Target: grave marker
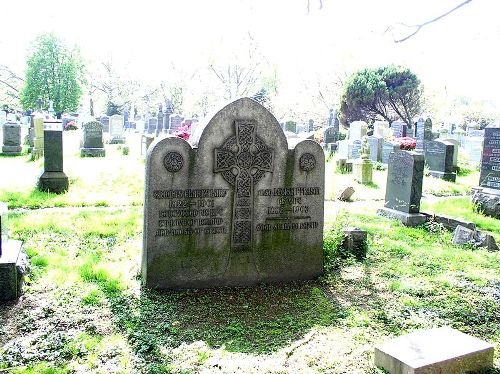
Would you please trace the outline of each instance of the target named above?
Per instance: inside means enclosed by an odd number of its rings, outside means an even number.
[[[394,121],[393,123],[392,121],[391,127],[393,132],[393,136],[396,138],[406,137],[407,135],[407,124],[401,121]]]
[[[94,157],[105,157],[105,152],[103,140],[103,126],[100,122],[92,121],[85,124],[83,130],[83,145],[81,149],[81,156],[83,157],[87,156]]]
[[[2,128],[3,132],[3,140],[2,153],[9,155],[20,155],[22,151],[21,140],[21,127],[18,123],[14,122],[7,121],[7,122],[3,124]]]
[[[117,115],[112,115],[109,119],[110,134],[111,136],[110,144],[123,144],[125,143],[125,139],[123,134],[124,128],[124,116],[116,114]]]
[[[427,142],[425,150],[425,164],[430,168],[429,174],[434,177],[454,182],[456,179],[456,174],[453,169],[453,162],[454,144],[448,143],[439,140]]]
[[[69,185],[67,177],[63,170],[63,139],[62,122],[57,120],[49,120],[44,123],[44,170],[38,180],[38,188],[44,191],[48,191],[56,193],[60,193],[66,191]]]

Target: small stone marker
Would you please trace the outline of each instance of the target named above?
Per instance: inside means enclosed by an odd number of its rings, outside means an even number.
[[[458,245],[465,244],[470,243],[468,244],[473,244],[474,240],[474,235],[475,231],[463,226],[459,225],[458,224],[453,233],[452,244]]]
[[[60,193],[66,191],[69,185],[68,178],[63,170],[63,140],[62,121],[52,120],[44,122],[45,129],[44,132],[44,170],[38,180],[38,186],[40,190]]]
[[[355,191],[353,187],[350,186],[341,191],[337,199],[341,201],[349,201]]]
[[[103,126],[100,122],[92,121],[85,124],[83,130],[83,146],[81,149],[81,157],[105,157],[105,152],[103,140]]]
[[[391,374],[465,374],[491,368],[493,367],[494,347],[490,344],[477,338],[467,335],[449,327],[443,327],[426,330],[419,330],[406,335],[395,338],[375,348],[375,365],[385,369]]]
[[[110,131],[110,118],[107,116],[101,116],[99,120],[99,121],[103,126],[103,132],[105,133],[109,133]]]
[[[110,132],[111,137],[110,144],[123,144],[125,143],[125,139],[123,134],[124,128],[124,116],[120,115],[112,115],[109,120]]]
[[[356,227],[349,227],[344,230],[344,238],[342,242],[342,246],[346,253],[354,255],[357,260],[362,260],[366,258],[367,248],[367,232]]]
[[[22,293],[22,288],[24,281],[24,276],[27,272],[29,268],[29,261],[21,241],[9,240],[7,228],[7,205],[0,202],[0,301],[7,301],[17,299]]]
[[[360,183],[365,185],[372,183],[373,173],[373,167],[372,162],[370,159],[370,148],[368,142],[367,136],[364,136],[362,142],[360,158],[353,161],[353,171],[354,179]]]
[[[270,112],[252,99],[242,98],[229,104],[215,114],[204,129],[196,149],[181,138],[166,138],[154,143],[147,152],[144,215],[144,242],[142,256],[142,280],[147,287],[163,289],[199,288],[258,284],[262,282],[281,282],[316,278],[323,273],[323,252],[324,152],[317,142],[306,140],[298,143],[294,149],[288,149],[287,141],[279,123]]]
[[[391,153],[389,160],[385,201],[385,206],[377,211],[377,214],[391,218],[397,219],[407,226],[416,226],[426,221],[426,216],[420,213],[420,201],[422,192],[422,188],[424,165],[424,156],[418,153],[409,151],[399,151]]]
[[[2,152],[3,154],[15,156],[16,155],[20,155],[22,151],[21,140],[21,126],[15,122],[11,122],[7,122],[2,125],[3,131],[3,143]]]
[[[425,150],[425,163],[430,169],[429,173],[431,176],[449,181],[455,182],[456,178],[456,174],[453,170],[453,160],[454,146],[453,144],[444,142],[439,140],[428,141]]]
[[[151,118],[148,120],[147,127],[147,133],[150,134],[156,134],[158,123],[158,119],[156,118]]]

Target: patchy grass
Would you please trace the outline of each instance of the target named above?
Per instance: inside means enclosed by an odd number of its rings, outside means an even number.
[[[193,373],[203,371],[234,372],[322,372],[379,373],[373,366],[373,346],[390,337],[421,328],[448,325],[498,345],[500,338],[500,307],[500,254],[450,245],[451,233],[439,231],[430,232],[424,228],[407,228],[394,221],[363,214],[344,213],[327,223],[325,242],[328,270],[322,280],[282,285],[263,285],[252,288],[229,288],[175,292],[158,292],[141,289],[138,275],[142,232],[142,208],[132,208],[39,211],[14,214],[10,218],[12,237],[23,240],[34,265],[26,293],[19,302],[0,306],[0,368],[16,368],[13,372],[149,372]],[[342,229],[347,224],[368,230],[369,244],[367,258],[362,262],[336,260]],[[500,369],[500,357],[497,347],[496,368]]]
[[[421,208],[424,211],[437,214],[461,219],[467,221],[474,222],[478,228],[489,231],[496,235],[500,239],[500,224],[498,219],[486,216],[477,211],[474,205],[471,201],[470,197],[461,197],[463,198],[458,198],[434,201],[423,201]]]

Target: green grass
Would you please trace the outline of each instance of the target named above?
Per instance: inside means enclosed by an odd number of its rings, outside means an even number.
[[[486,216],[476,211],[474,205],[471,201],[470,197],[465,197],[461,198],[458,198],[427,202],[426,200],[422,202],[421,210],[427,212],[459,219],[475,223],[479,229],[486,230],[491,232],[500,238],[500,224],[498,219]]]
[[[357,368],[359,372],[378,372],[373,366],[372,346],[390,337],[417,329],[448,325],[496,344],[500,341],[500,305],[498,301],[500,254],[450,245],[451,233],[439,230],[431,232],[424,228],[407,228],[397,222],[369,215],[343,212],[325,226],[325,244],[327,272],[321,280],[280,285],[263,285],[251,288],[227,288],[173,292],[159,292],[142,289],[138,275],[142,234],[142,208],[132,207],[106,210],[41,211],[12,214],[10,221],[12,236],[23,240],[34,265],[25,295],[19,304],[10,304],[0,308],[0,317],[7,313],[15,317],[0,323],[0,368],[20,367],[19,372],[55,372],[104,370],[127,372],[196,372],[213,368],[214,362],[226,369],[238,364],[243,372],[263,372],[278,365],[285,365],[294,372],[347,372]],[[369,232],[367,259],[359,263],[338,249],[345,225],[357,226]],[[500,358],[497,352],[496,367],[500,369]]]

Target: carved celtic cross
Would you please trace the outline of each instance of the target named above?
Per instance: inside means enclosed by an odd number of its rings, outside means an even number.
[[[215,149],[215,157],[214,172],[220,172],[223,178],[231,185],[235,187],[233,205],[231,245],[233,250],[244,251],[252,249],[253,205],[253,187],[263,177],[266,172],[272,172],[273,156],[272,151],[256,133],[256,123],[253,121],[235,120],[235,135],[226,139],[221,147]]]

